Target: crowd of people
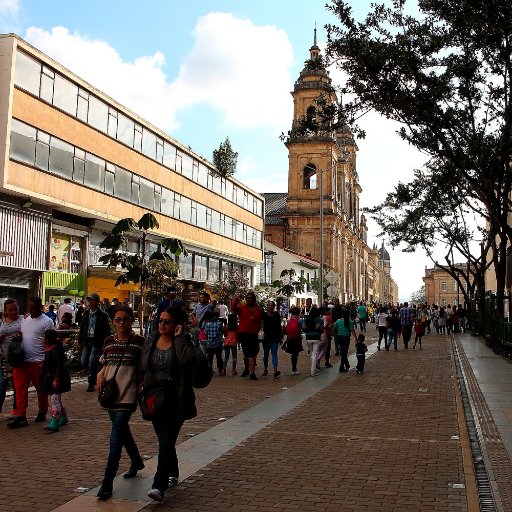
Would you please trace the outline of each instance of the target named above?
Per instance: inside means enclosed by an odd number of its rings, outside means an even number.
[[[212,299],[206,291],[201,292],[192,310],[186,313],[186,304],[174,287],[168,287],[166,296],[152,310],[138,310],[138,318],[146,326],[143,337],[133,331],[135,315],[131,307],[118,301],[103,300],[94,292],[74,308],[70,299],[65,299],[57,310],[52,303],[45,308],[40,297],[31,298],[26,315],[21,315],[16,300],[8,299],[4,302],[3,317],[0,327],[0,413],[4,404],[8,379],[12,378],[14,392],[11,419],[7,425],[10,430],[27,426],[28,391],[31,383],[37,391],[38,412],[34,422],[45,422],[51,405],[51,418],[45,428],[50,432],[56,432],[70,421],[61,396],[71,388],[61,334],[75,328],[81,353],[81,363],[87,371],[87,393],[96,391],[111,422],[109,453],[98,498],[105,501],[112,496],[114,479],[118,470],[123,446],[132,462],[123,478],[133,478],[145,467],[128,423],[145,391],[157,389],[163,405],[150,418],[158,440],[158,463],[149,497],[160,502],[166,490],[178,484],[179,472],[175,444],[183,423],[197,415],[193,385],[195,352],[200,347],[220,377],[237,376],[255,381],[270,374],[277,379],[281,376],[280,349],[289,357],[292,375],[299,375],[298,362],[300,353],[307,350],[311,378],[331,367],[332,353],[339,357],[339,373],[350,369],[348,350],[353,339],[357,360],[356,373],[362,374],[365,368],[366,334],[370,324],[375,324],[378,350],[398,350],[398,338],[402,338],[404,350],[408,348],[414,334],[412,349],[423,348],[422,337],[433,330],[440,334],[465,331],[466,313],[462,306],[430,307],[425,304],[409,307],[407,302],[397,306],[358,302],[342,305],[339,300],[317,306],[308,298],[302,308],[293,306],[288,309],[269,299],[264,307],[257,302],[256,294],[250,291],[243,296],[236,295],[229,305]],[[107,403],[105,396],[113,384],[116,392]],[[260,349],[263,353],[263,370],[257,372]],[[239,350],[244,358],[238,373]],[[16,351],[23,353],[21,361],[14,358]]]

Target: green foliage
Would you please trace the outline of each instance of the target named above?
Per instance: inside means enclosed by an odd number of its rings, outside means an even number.
[[[293,269],[284,269],[280,275],[281,280],[275,280],[272,284],[272,288],[277,288],[277,295],[284,295],[289,299],[293,294],[303,293],[308,283],[307,279],[301,276],[297,278],[296,275],[296,271]]]
[[[150,274],[146,281],[146,298],[149,303],[153,305],[157,304],[161,298],[166,295],[167,287],[172,286],[176,287],[179,291],[179,286],[177,282],[177,278],[179,271],[179,266],[177,262],[169,259],[150,259],[148,264],[150,270]]]
[[[228,307],[231,302],[237,294],[242,296],[248,292],[249,278],[237,270],[230,269],[227,275],[226,279],[220,279],[211,286],[211,293],[220,300],[223,300]]]
[[[415,292],[414,291],[411,295],[411,303],[414,303],[418,305],[420,304],[424,304],[426,301],[425,288],[424,284],[420,289]]]
[[[489,252],[498,283],[497,296],[503,297],[507,242],[512,242],[512,229],[508,224],[508,214],[511,209],[512,174],[510,170],[512,121],[512,48],[509,42],[512,30],[509,2],[491,3],[481,0],[440,1],[432,0],[418,3],[419,16],[415,18],[406,13],[406,0],[395,0],[391,7],[373,4],[372,10],[362,22],[357,21],[348,2],[333,0],[328,8],[339,20],[340,26],[328,25],[328,55],[348,76],[346,90],[356,98],[344,105],[344,117],[351,126],[357,126],[357,118],[371,109],[402,124],[398,135],[431,158],[424,171],[417,172],[411,184],[399,184],[385,202],[372,210],[375,218],[384,217],[381,226],[391,237],[393,244],[404,242],[409,251],[421,245],[432,249],[433,241],[444,237],[448,256],[464,244],[464,238],[475,236]],[[485,232],[468,227],[474,222],[472,218],[483,218],[488,223]],[[479,277],[485,270],[485,257],[472,259]],[[439,230],[438,223],[446,224]]]
[[[237,165],[238,153],[233,150],[228,137],[226,137],[225,141],[219,145],[219,148],[213,151],[213,162],[219,175],[223,177],[230,177],[235,174]]]

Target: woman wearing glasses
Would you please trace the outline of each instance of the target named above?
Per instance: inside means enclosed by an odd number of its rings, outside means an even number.
[[[143,376],[143,388],[147,389],[163,383],[165,391],[165,404],[161,411],[152,420],[153,427],[158,439],[159,446],[157,470],[154,476],[152,488],[148,493],[149,497],[156,501],[162,501],[165,491],[170,487],[174,487],[178,484],[179,472],[175,444],[181,428],[185,421],[196,416],[195,396],[192,384],[192,372],[194,357],[194,346],[189,335],[185,332],[188,319],[186,313],[178,308],[171,308],[160,314],[157,333],[146,340],[141,360],[141,365]]]
[[[113,404],[102,408],[107,409],[112,425],[110,440],[110,449],[103,480],[97,495],[100,500],[107,500],[112,496],[113,482],[118,469],[123,446],[131,460],[131,465],[129,469],[123,476],[127,478],[135,477],[138,471],[144,468],[143,461],[129,427],[129,420],[137,405],[137,394],[139,386],[138,371],[142,351],[144,344],[144,337],[135,334],[132,330],[132,324],[134,320],[134,312],[129,306],[119,305],[115,310],[113,317],[116,334],[106,338],[100,360],[102,367],[97,376],[97,386],[98,392],[101,396],[106,381],[114,377],[119,390],[119,395]]]

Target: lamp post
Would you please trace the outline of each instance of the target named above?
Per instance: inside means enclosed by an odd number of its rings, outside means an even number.
[[[319,254],[320,264],[319,287],[319,294],[318,305],[320,308],[323,304],[323,270],[324,262],[323,239],[323,172],[321,169],[319,172],[319,187],[320,199],[319,203],[320,209],[320,241]]]

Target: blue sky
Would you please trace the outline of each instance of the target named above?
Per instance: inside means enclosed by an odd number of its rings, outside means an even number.
[[[312,45],[315,22],[318,29],[318,43],[322,48],[326,39],[324,24],[337,21],[325,8],[326,0],[191,0],[187,3],[170,0],[90,0],[86,2],[55,0],[0,0],[0,32],[14,32],[118,101],[210,160],[214,149],[228,136],[239,155],[237,178],[258,192],[283,192],[287,190],[288,161],[286,148],[279,139],[279,134],[289,129],[292,119],[292,99],[290,93]],[[358,142],[358,171],[362,188],[361,207],[379,203],[398,180],[408,180],[414,168],[422,165],[426,158],[396,136],[398,125],[370,113],[362,123],[367,131],[367,139]],[[422,254],[408,255],[390,249],[393,276],[398,285],[402,301],[422,286],[425,265],[432,265]],[[353,0],[355,14],[362,16],[369,10],[370,0]],[[370,221],[369,244],[382,243],[376,236],[378,228]],[[344,84],[340,71],[332,70],[331,75],[336,85]]]

